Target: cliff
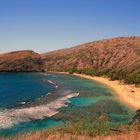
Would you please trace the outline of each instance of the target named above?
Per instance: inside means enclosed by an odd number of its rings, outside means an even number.
[[[24,50],[26,51],[16,51],[3,54],[0,54],[0,72],[39,72],[44,70],[43,62],[39,54],[36,53],[32,51]]]
[[[98,41],[91,42],[81,45],[72,48],[64,49],[47,53],[43,54],[42,55],[43,60],[44,58],[46,70],[61,71],[67,70],[70,69],[76,69],[91,68],[95,68],[102,71],[109,69],[115,68],[116,69],[126,69],[131,72],[132,71],[138,69],[140,69],[140,37],[121,37],[119,38],[109,39]]]

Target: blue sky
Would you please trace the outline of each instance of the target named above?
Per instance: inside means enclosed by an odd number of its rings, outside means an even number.
[[[36,51],[40,53],[74,46],[78,44],[100,39],[109,38],[120,36],[140,36],[140,0],[0,0],[0,53],[17,50],[27,49]]]

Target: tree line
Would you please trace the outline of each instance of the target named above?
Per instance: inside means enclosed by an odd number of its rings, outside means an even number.
[[[97,69],[90,68],[87,68],[83,69],[72,69],[68,70],[70,74],[76,73],[80,74],[84,74],[92,76],[102,76],[104,75],[110,78],[110,80],[119,80],[127,84],[135,84],[135,86],[140,86],[140,70],[135,71],[131,72],[131,73],[126,70],[118,69],[110,69],[105,71],[101,71]]]

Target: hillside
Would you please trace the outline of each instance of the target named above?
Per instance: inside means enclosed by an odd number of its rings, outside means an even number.
[[[16,51],[3,54],[0,54],[0,72],[30,72],[43,71],[43,62],[39,54],[36,53],[32,51],[28,51],[24,50],[26,51]]]
[[[38,54],[32,51],[18,51],[2,54],[0,56],[0,72],[12,72],[10,71],[17,72],[42,71],[68,71],[72,73],[74,72],[87,74],[90,75],[98,75],[96,76],[105,75],[110,76],[112,80],[123,80],[126,82],[124,83],[133,84],[140,84],[140,37],[117,37],[119,38],[108,39],[97,41],[90,42],[85,44],[70,48],[55,51],[42,54]]]
[[[42,54],[42,57],[45,62],[45,67],[46,71],[62,71],[79,70],[84,71],[84,69],[88,70],[88,72],[92,70],[96,71],[97,75],[107,74],[112,76],[112,78],[121,79],[125,77],[128,75],[134,78],[138,80],[140,79],[140,37],[120,37],[118,38],[108,39],[104,40],[91,42],[71,48],[65,49],[60,50]],[[128,83],[132,81],[130,77],[127,79]],[[121,75],[123,76],[118,78],[117,75]],[[112,74],[116,74],[116,75],[112,75]]]

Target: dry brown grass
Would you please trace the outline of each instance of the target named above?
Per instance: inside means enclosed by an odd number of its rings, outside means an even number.
[[[11,138],[1,138],[0,140],[140,140],[140,133],[138,132],[132,132],[129,134],[123,134],[112,136],[101,136],[91,137],[84,135],[77,135],[65,134],[56,132],[56,135],[55,132],[52,132],[52,135],[49,131],[49,134],[47,131],[43,131],[41,132],[36,132],[28,134],[23,134],[25,135],[18,136]]]
[[[49,129],[37,131],[32,132],[23,134],[19,134],[13,137],[10,137],[0,138],[0,140],[140,140],[140,123],[134,123],[130,125],[123,125],[117,128],[110,128],[108,125],[106,116],[103,114],[96,119],[96,123],[93,122],[92,127],[86,127],[87,122],[86,121],[82,119],[78,121],[80,122],[74,123],[70,122],[63,126]]]

